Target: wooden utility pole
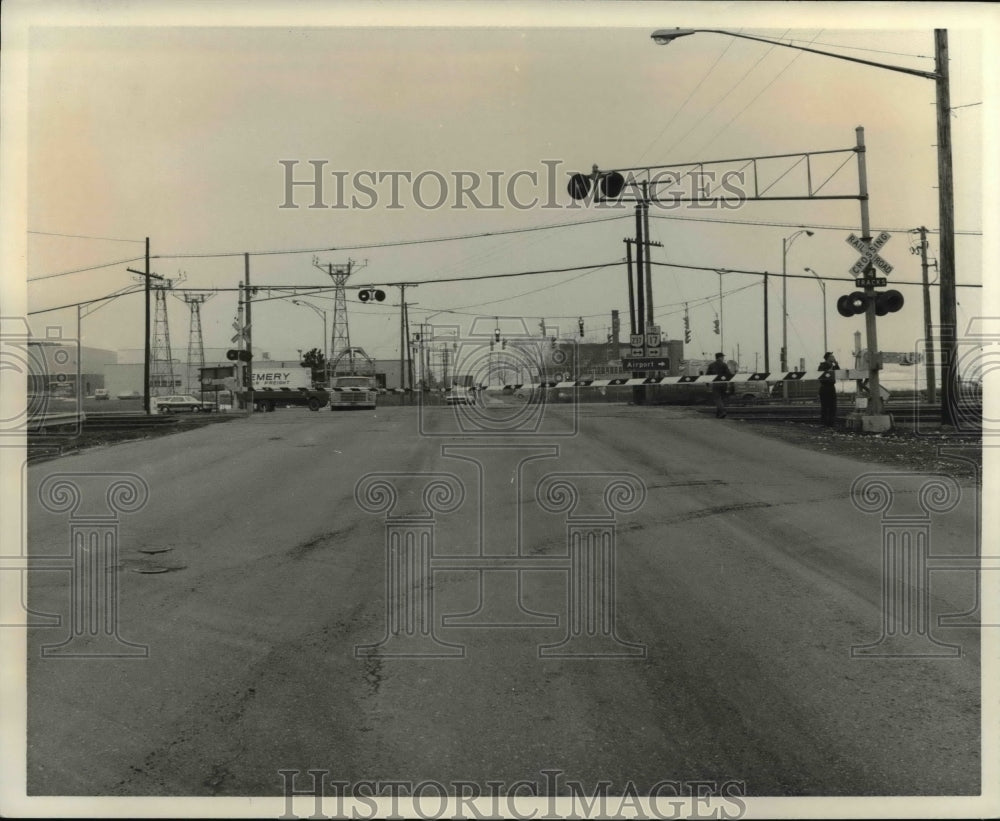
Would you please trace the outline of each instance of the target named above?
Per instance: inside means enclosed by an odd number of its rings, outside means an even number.
[[[942,382],[941,389],[941,425],[954,425],[953,399],[956,377],[955,372],[957,325],[955,254],[954,241],[954,205],[948,46],[947,29],[935,29],[937,140],[939,191],[940,248],[939,253],[939,318],[941,329]]]
[[[150,239],[145,237],[145,266],[144,270],[145,290],[145,323],[144,346],[144,374],[143,403],[144,411],[148,416],[151,412],[150,399],[151,327],[151,312],[150,299],[151,295],[150,248]]]
[[[936,402],[936,379],[934,369],[935,365],[934,344],[932,333],[931,300],[930,294],[927,251],[928,244],[927,239],[928,228],[921,226],[918,230],[920,234],[920,246],[923,294],[923,311],[925,334],[925,357],[927,392],[927,402],[932,403]]]
[[[252,316],[251,312],[252,300],[252,292],[250,284],[250,276],[249,253],[244,253],[245,267],[245,282],[244,286],[245,302],[245,323],[244,328],[247,354],[246,369],[247,380],[246,391],[248,398],[248,412],[252,415],[254,409],[252,347]]]

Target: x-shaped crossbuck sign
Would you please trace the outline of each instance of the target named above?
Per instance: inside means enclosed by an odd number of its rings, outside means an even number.
[[[845,240],[862,255],[849,271],[854,277],[864,273],[870,264],[885,274],[890,274],[894,267],[876,253],[892,238],[888,232],[882,232],[873,240],[866,242],[853,233]]]

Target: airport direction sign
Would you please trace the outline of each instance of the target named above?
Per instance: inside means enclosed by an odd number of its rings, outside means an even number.
[[[659,371],[669,369],[669,357],[634,357],[632,358],[624,358],[622,361],[623,370],[630,371]]]

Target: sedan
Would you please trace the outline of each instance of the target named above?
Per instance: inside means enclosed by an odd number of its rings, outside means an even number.
[[[214,405],[209,402],[204,402],[190,395],[175,395],[173,396],[154,397],[154,401],[158,411],[162,413],[171,413],[181,411],[201,412],[202,411],[208,412],[214,410]]]

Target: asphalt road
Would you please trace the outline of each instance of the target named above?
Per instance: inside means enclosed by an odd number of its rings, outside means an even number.
[[[851,647],[876,643],[883,631],[883,520],[852,503],[851,484],[874,467],[757,436],[738,423],[674,407],[550,406],[544,410],[492,401],[487,409],[393,407],[347,414],[290,409],[147,441],[126,443],[42,463],[28,469],[28,544],[52,569],[28,573],[28,605],[35,614],[61,615],[61,625],[31,629],[28,638],[28,792],[37,795],[211,796],[281,795],[284,771],[325,770],[338,781],[385,780],[547,783],[542,771],[560,771],[560,779],[648,789],[659,781],[736,780],[753,796],[969,795],[979,793],[980,699],[979,638],[973,629],[937,626],[937,617],[975,607],[974,573],[935,573],[923,608],[933,640],[960,648],[958,658],[913,657],[915,644],[892,643],[893,658],[851,658]],[[117,533],[116,570],[87,576],[117,580],[117,611],[83,586],[73,611],[67,557],[74,533]],[[953,509],[926,518],[932,554],[969,555],[976,530],[976,490],[964,485]],[[91,518],[108,510],[109,473],[139,476],[149,495],[111,524]],[[920,512],[922,478],[900,474],[885,479],[894,514]],[[50,484],[60,472],[80,493],[76,513],[49,511],[62,497]],[[402,549],[400,563],[390,562],[386,543]]]

